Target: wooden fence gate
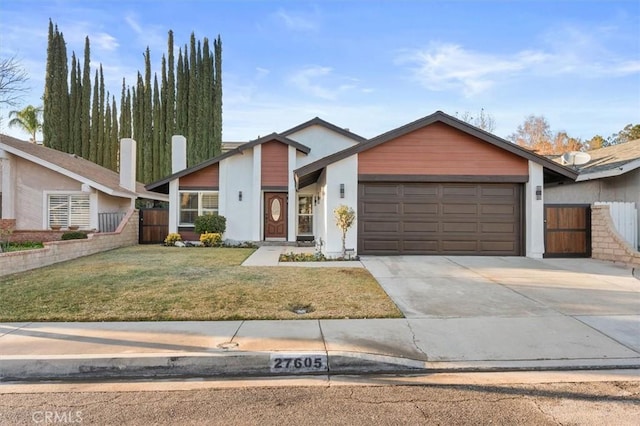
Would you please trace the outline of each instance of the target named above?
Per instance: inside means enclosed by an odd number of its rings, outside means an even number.
[[[152,244],[163,243],[168,233],[169,213],[169,209],[155,209],[140,209],[139,214],[139,244]]]
[[[545,252],[544,257],[591,257],[591,210],[590,205],[545,205]]]

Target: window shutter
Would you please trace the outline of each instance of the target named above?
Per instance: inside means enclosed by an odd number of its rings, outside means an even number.
[[[74,225],[79,226],[80,229],[89,229],[91,224],[90,209],[90,202],[89,195],[83,195],[70,195],[70,225]]]
[[[68,195],[49,195],[49,226],[55,226],[68,227]]]

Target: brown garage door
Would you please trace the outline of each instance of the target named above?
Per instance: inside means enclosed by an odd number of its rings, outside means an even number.
[[[461,255],[522,255],[521,184],[419,183],[392,183],[372,182],[359,184],[358,229],[358,251],[362,254],[438,254]]]

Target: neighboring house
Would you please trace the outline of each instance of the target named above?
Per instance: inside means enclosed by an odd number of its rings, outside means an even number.
[[[542,195],[544,186],[552,182],[573,181],[577,175],[575,171],[443,113],[436,113],[368,140],[317,118],[281,133],[275,133],[241,145],[215,158],[190,168],[184,168],[185,139],[174,136],[174,175],[146,186],[148,190],[170,194],[169,232],[179,232],[187,239],[194,239],[193,222],[198,215],[217,212],[227,218],[226,239],[240,241],[278,240],[282,241],[315,240],[328,257],[338,256],[341,251],[341,233],[335,224],[333,209],[344,203],[356,211],[357,223],[347,234],[347,247],[361,254],[429,254],[506,255],[540,257],[544,254],[544,210]]]
[[[546,189],[545,202],[549,204],[592,204],[596,202],[618,202],[635,203],[636,208],[640,207],[640,139],[595,150],[589,151],[590,160],[586,163],[576,167],[579,174],[575,182],[568,181],[555,184]],[[640,237],[635,245],[640,248]],[[638,229],[640,229],[640,215],[638,221]]]
[[[167,195],[146,191],[142,183],[136,182],[135,165],[135,142],[129,138],[122,141],[120,162],[121,170],[119,174],[82,158],[4,135],[0,135],[0,219],[15,220],[15,230],[47,230],[59,226],[63,229],[73,226],[85,230],[100,230],[99,221],[99,213],[125,213],[135,208],[135,200],[139,198],[162,201],[168,201]]]

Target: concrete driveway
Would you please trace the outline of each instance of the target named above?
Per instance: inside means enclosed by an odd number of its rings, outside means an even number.
[[[545,334],[562,330],[563,339],[580,339],[596,331],[632,350],[640,353],[640,280],[634,277],[630,269],[589,259],[549,259],[539,260],[517,257],[398,256],[364,256],[362,262],[409,320],[426,320],[430,328],[446,322],[448,328],[454,324],[468,336],[473,328],[479,337],[505,333],[521,335],[526,342],[526,335],[545,330]]]

